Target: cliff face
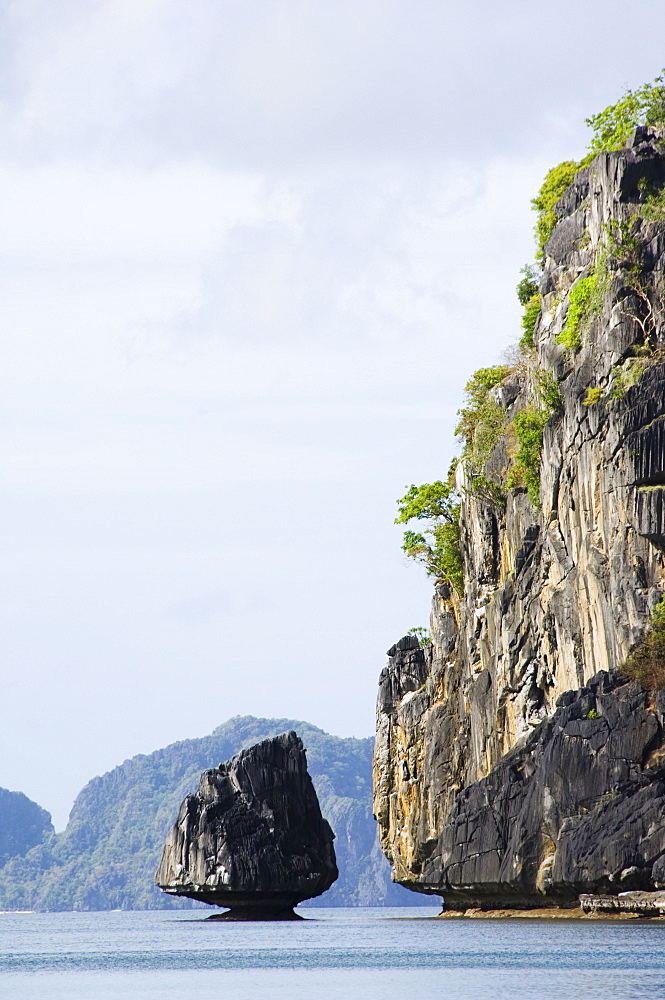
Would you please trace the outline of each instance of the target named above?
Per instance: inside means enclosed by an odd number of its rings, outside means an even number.
[[[505,427],[481,472],[506,487],[506,469],[515,453],[514,418],[531,404],[537,379],[545,372],[561,396],[544,429],[540,469],[540,504],[532,502],[525,488],[506,488],[506,505],[478,497],[467,461],[457,467],[465,593],[460,598],[446,582],[436,585],[431,619],[432,645],[422,650],[411,636],[394,646],[380,680],[375,757],[375,807],[383,848],[399,882],[419,891],[445,894],[447,905],[487,905],[510,894],[522,905],[538,905],[602,887],[649,888],[659,883],[652,867],[665,847],[661,833],[663,806],[658,749],[664,744],[661,705],[634,685],[624,686],[615,673],[644,633],[649,613],[665,592],[665,333],[663,283],[665,224],[641,218],[646,193],[665,184],[665,160],[658,137],[640,127],[622,152],[600,155],[578,175],[556,206],[557,223],[545,248],[541,313],[534,332],[535,357],[518,362],[491,394],[505,412]],[[570,317],[573,283],[601,271],[594,310],[588,310],[579,348],[566,348],[557,340]],[[642,827],[631,826],[629,806],[619,804],[622,795],[641,796]],[[598,852],[601,843],[623,837],[627,850]]]

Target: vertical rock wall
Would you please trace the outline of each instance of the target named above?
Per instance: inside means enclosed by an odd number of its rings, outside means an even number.
[[[544,428],[539,506],[532,503],[525,488],[508,489],[505,509],[475,498],[464,461],[458,466],[465,593],[460,597],[445,582],[436,585],[431,616],[432,645],[422,650],[411,636],[394,645],[380,680],[375,759],[375,806],[383,847],[398,880],[411,888],[490,905],[511,892],[526,905],[568,898],[573,891],[593,891],[602,879],[619,879],[626,858],[608,860],[604,872],[569,880],[561,866],[562,828],[599,807],[621,782],[651,783],[658,773],[647,766],[663,737],[660,715],[644,696],[641,704],[654,723],[634,760],[630,749],[620,778],[610,766],[590,802],[587,785],[580,778],[580,794],[561,795],[551,787],[563,758],[557,759],[568,739],[582,740],[584,754],[618,753],[615,744],[591,747],[586,736],[565,735],[586,704],[586,711],[606,715],[604,727],[618,725],[619,708],[587,702],[592,678],[621,705],[640,695],[621,693],[614,673],[643,634],[650,611],[665,593],[665,316],[664,309],[665,223],[646,222],[638,216],[646,185],[660,188],[665,182],[665,161],[660,138],[640,127],[622,152],[599,155],[575,180],[556,206],[558,222],[546,247],[541,314],[535,330],[535,360],[520,365],[491,393],[506,412],[506,433],[490,454],[484,474],[500,480],[515,449],[510,422],[533,399],[536,364],[555,378],[563,400]],[[556,342],[568,315],[571,285],[595,267],[609,230],[630,219],[640,247],[640,284],[651,306],[638,301],[620,254],[604,285],[601,304],[584,330],[581,350],[570,352]],[[486,833],[519,821],[513,807],[526,772],[540,804],[520,817],[525,826],[519,848],[506,836]],[[489,794],[498,767],[514,794],[498,806],[496,788]],[[654,840],[653,854],[638,862],[645,873],[639,888],[651,883],[658,850]],[[563,696],[579,706],[563,722],[555,706]],[[492,865],[460,866],[470,856],[494,858]],[[562,739],[542,735],[557,717]],[[557,819],[544,822],[545,801],[553,801]],[[591,406],[583,403],[590,387],[602,398]],[[484,828],[481,844],[471,834]],[[637,833],[620,834],[636,844]],[[542,873],[559,871],[554,882]]]

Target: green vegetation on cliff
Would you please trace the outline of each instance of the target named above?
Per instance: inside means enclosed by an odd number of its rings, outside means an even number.
[[[591,242],[588,231],[577,237],[575,247],[583,261],[565,282],[541,285],[546,248],[559,219],[557,204],[580,171],[598,155],[620,149],[638,125],[665,128],[665,71],[652,82],[633,91],[628,89],[617,102],[585,120],[593,132],[586,156],[581,161],[565,160],[547,173],[531,205],[537,214],[535,263],[522,268],[516,290],[522,310],[521,337],[509,356],[511,363],[481,368],[468,380],[456,430],[463,443],[464,492],[500,512],[505,508],[507,490],[525,488],[534,507],[539,508],[543,436],[547,422],[561,410],[562,398],[558,379],[565,378],[574,355],[584,346],[585,335],[595,315],[600,314],[604,296],[612,286],[619,286],[622,309],[641,329],[641,337],[631,350],[634,356],[620,360],[609,387],[587,386],[582,402],[588,406],[620,398],[649,367],[641,352],[645,351],[653,362],[658,356],[655,312],[663,291],[645,279],[645,258],[648,254],[642,222],[661,222],[665,217],[665,187],[639,182],[640,197],[632,205],[633,217],[609,219],[594,250],[583,257]],[[413,518],[429,518],[429,529],[422,533],[406,531],[403,548],[409,556],[424,564],[430,575],[447,579],[461,594],[463,561],[459,546],[460,498],[451,492],[455,487],[440,482],[412,488],[398,503],[398,523],[406,523]],[[555,341],[568,352],[561,366],[547,371],[536,350],[536,338],[552,327],[553,322],[560,326]],[[419,511],[412,502],[435,489],[446,491],[444,508]],[[582,195],[574,211],[588,204]],[[585,174],[579,180],[580,188],[585,182]]]
[[[550,415],[546,410],[529,407],[516,415],[513,425],[518,444],[514,461],[507,478],[507,487],[525,486],[532,502],[537,508],[540,504],[540,461],[542,449],[544,428]]]
[[[665,597],[653,609],[650,616],[649,623],[642,641],[632,649],[626,661],[620,671],[629,679],[636,680],[648,690],[655,691],[665,686]]]
[[[543,262],[545,254],[544,248],[551,235],[556,223],[555,204],[572,182],[576,173],[580,168],[578,163],[574,161],[565,161],[549,170],[537,195],[531,202],[532,206],[537,212],[537,220],[535,228],[536,242],[537,247],[536,258],[539,264]]]
[[[665,70],[651,83],[646,83],[635,91],[627,89],[619,101],[585,120],[593,132],[587,159],[601,152],[612,152],[622,148],[634,128],[639,125],[665,126]]]
[[[411,485],[405,495],[398,502],[399,515],[394,522],[398,524],[405,524],[414,519],[428,522],[424,532],[404,531],[403,551],[411,558],[424,565],[429,575],[446,580],[461,594],[463,583],[463,569],[459,539],[459,499],[452,478],[452,469],[447,484],[440,481],[419,486]]]
[[[510,365],[500,365],[492,367],[479,369],[465,385],[465,405],[458,413],[459,420],[454,433],[464,441],[464,456],[476,472],[485,464],[501,433],[505,422],[505,410],[490,392],[499,385],[513,372]]]
[[[598,286],[598,276],[595,272],[585,277],[579,278],[570,288],[568,311],[565,324],[557,339],[558,343],[572,352],[579,350],[582,345],[582,331],[592,309]]]

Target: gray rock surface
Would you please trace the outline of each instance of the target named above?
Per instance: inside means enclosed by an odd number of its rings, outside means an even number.
[[[442,887],[447,909],[503,906],[572,905],[582,891],[609,892],[632,889],[650,889],[658,881],[660,860],[665,851],[665,774],[658,765],[663,741],[662,710],[649,711],[647,694],[636,683],[626,684],[602,671],[580,690],[561,696],[559,708],[518,747],[509,752],[485,778],[459,793],[431,857],[423,865],[423,881]],[[473,886],[483,887],[477,895]]]
[[[581,891],[602,891],[619,872],[612,857],[582,852],[581,834],[607,843],[622,795],[633,796],[638,823],[621,828],[636,859],[620,861],[625,869],[640,868],[640,887],[651,879],[653,856],[642,841],[658,837],[663,813],[659,780],[644,779],[644,754],[660,741],[661,715],[635,691],[637,717],[628,722],[621,714],[626,694],[607,692],[618,718],[603,711],[603,721],[570,717],[557,737],[566,697],[579,706],[591,697],[590,680],[602,670],[612,677],[644,633],[650,611],[665,591],[665,225],[640,218],[641,179],[659,187],[665,180],[665,160],[658,137],[642,127],[623,151],[600,155],[578,176],[556,206],[558,223],[546,248],[541,315],[535,330],[535,356],[509,377],[511,391],[493,396],[506,410],[506,429],[482,471],[502,484],[508,499],[503,509],[474,495],[464,460],[458,466],[464,587],[461,598],[443,581],[436,585],[431,618],[432,645],[422,650],[411,636],[393,646],[380,680],[374,767],[375,805],[383,848],[399,883],[421,892],[474,897],[478,904],[514,905],[496,896],[517,895],[534,906]],[[614,260],[598,309],[583,330],[581,349],[567,352],[556,340],[568,316],[570,289],[577,278],[590,272],[609,227],[635,219],[643,290],[654,312],[648,338],[635,316],[645,316],[629,287],[628,265]],[[545,426],[540,469],[540,504],[533,504],[524,488],[508,488],[504,474],[514,441],[513,419],[533,399],[538,364],[557,381],[562,403]],[[598,753],[605,794],[622,793],[602,808],[596,798],[586,820],[585,761]],[[550,777],[568,768],[573,746],[579,781],[557,800]],[[614,725],[628,726],[636,749],[616,763],[613,754],[617,740],[627,750]],[[601,390],[595,406],[583,404],[589,387]],[[519,840],[520,873],[508,856]],[[492,812],[497,831],[490,836],[486,809]]]
[[[229,919],[293,919],[293,907],[303,900],[321,895],[338,877],[333,845],[334,833],[323,817],[308,770],[302,742],[294,730],[241,751],[229,761],[202,773],[197,793],[186,797],[167,839],[155,881],[167,893],[186,896],[208,903],[230,908]]]
[[[665,916],[665,892],[628,891],[612,895],[597,895],[585,894],[580,896],[580,906],[585,913],[598,915],[611,914],[617,915],[628,914],[649,917],[660,917]]]

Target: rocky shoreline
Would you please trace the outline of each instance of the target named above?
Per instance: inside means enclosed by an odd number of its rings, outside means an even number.
[[[634,891],[610,895],[581,894],[579,898],[579,905],[566,907],[535,907],[528,909],[502,908],[492,909],[484,909],[480,907],[471,907],[465,910],[443,910],[437,919],[533,919],[556,920],[618,920],[622,921],[640,919],[658,922],[665,921],[665,891],[647,892]]]

